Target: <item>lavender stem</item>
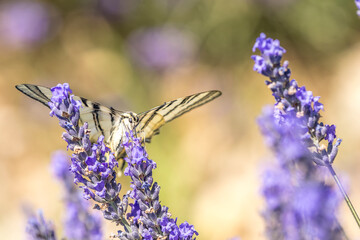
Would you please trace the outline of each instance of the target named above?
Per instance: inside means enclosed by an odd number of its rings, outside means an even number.
[[[334,179],[342,194],[353,216],[359,228],[360,228],[360,219],[351,201],[341,183],[338,177],[331,164],[326,164],[326,165]]]

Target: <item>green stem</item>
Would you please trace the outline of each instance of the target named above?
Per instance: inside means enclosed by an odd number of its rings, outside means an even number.
[[[122,215],[120,222],[121,220],[121,225],[125,228],[126,232],[131,233],[132,231],[129,224],[123,216]],[[114,201],[111,201],[110,204],[113,208],[114,209],[118,209],[118,208]],[[119,212],[116,213],[120,216]]]
[[[360,228],[360,219],[353,205],[352,204],[350,199],[344,189],[340,181],[333,168],[331,164],[328,164],[326,165],[333,177],[341,192],[352,214],[359,228]]]

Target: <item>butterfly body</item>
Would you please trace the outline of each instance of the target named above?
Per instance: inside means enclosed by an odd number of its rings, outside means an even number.
[[[114,153],[117,159],[124,157],[125,153],[121,144],[126,136],[125,133],[132,129],[143,141],[149,142],[153,136],[159,133],[159,129],[166,123],[182,115],[187,112],[208,102],[220,96],[222,92],[215,90],[211,91],[203,92],[166,102],[161,105],[144,112],[137,114],[133,112],[126,112],[117,110],[111,107],[109,108],[97,103],[82,97],[74,96],[74,100],[80,101],[82,105],[80,109],[80,124],[87,122],[90,130],[90,140],[95,143],[99,136],[103,135],[106,143]],[[51,101],[52,93],[50,89],[46,87],[28,84],[22,84],[15,87],[26,95],[48,107],[48,103]]]
[[[118,119],[113,126],[112,130],[110,131],[111,133],[108,139],[105,139],[105,141],[115,155],[116,158],[121,158],[123,157],[125,153],[124,151],[121,143],[123,142],[125,135],[126,137],[126,132],[130,132],[128,131],[131,130],[135,129],[137,124],[138,124],[138,118],[136,113],[132,112],[125,112],[120,115]]]

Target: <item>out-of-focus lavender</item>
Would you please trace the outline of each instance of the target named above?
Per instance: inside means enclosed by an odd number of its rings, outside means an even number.
[[[312,154],[303,143],[301,136],[303,132],[295,123],[300,120],[295,116],[292,120],[280,123],[274,115],[273,109],[269,107],[265,109],[258,122],[262,132],[275,155],[277,160],[271,167],[266,168],[263,174],[262,195],[264,196],[266,206],[263,214],[266,224],[266,233],[269,240],[281,239],[345,239],[341,226],[338,223],[336,218],[338,206],[341,201],[341,195],[331,186],[325,185],[323,182],[324,175],[314,163]]]
[[[38,240],[42,239],[51,240],[56,240],[55,232],[53,224],[49,221],[46,221],[41,211],[38,215],[37,217],[34,213],[28,219],[28,220],[26,228],[26,236],[28,240]]]
[[[101,218],[94,211],[90,211],[90,203],[83,198],[81,192],[74,186],[74,177],[69,170],[70,166],[69,158],[64,151],[58,151],[53,154],[52,161],[52,169],[56,178],[62,183],[64,189],[65,215],[64,228],[66,239],[78,239],[99,240],[103,239]]]
[[[194,39],[191,34],[169,26],[164,27],[157,27],[134,31],[128,40],[128,45],[131,56],[136,63],[148,69],[159,71],[169,70],[182,65],[190,61],[194,56],[196,48]]]
[[[34,1],[16,1],[12,2],[3,3],[0,7],[0,32],[1,40],[7,45],[16,48],[30,47],[36,45],[45,41],[51,32],[52,18],[51,14],[52,8],[50,8],[48,4]]]
[[[360,0],[355,0],[356,7],[358,8],[357,13],[358,16],[360,16]]]
[[[132,13],[136,8],[140,1],[138,0],[134,0],[130,1],[126,0],[108,0],[104,1],[102,0],[98,0],[97,3],[99,10],[107,17],[111,19],[116,19],[125,17]]]

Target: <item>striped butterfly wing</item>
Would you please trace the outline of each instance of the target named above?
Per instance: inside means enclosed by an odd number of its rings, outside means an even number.
[[[106,141],[109,139],[113,126],[116,121],[120,116],[122,112],[116,110],[112,108],[108,108],[103,106],[98,103],[90,101],[82,97],[74,96],[74,99],[81,101],[83,107],[80,110],[80,123],[88,122],[88,129],[91,129],[90,136],[90,140],[93,142],[97,141],[97,140],[100,135],[104,135]],[[48,107],[48,103],[52,97],[52,93],[50,89],[46,87],[28,84],[23,84],[15,86],[17,89],[26,95]]]
[[[146,142],[150,142],[152,136],[158,134],[160,127],[166,123],[171,121],[187,112],[204,104],[208,102],[213,100],[221,95],[221,91],[214,90],[212,91],[202,92],[185,97],[170,101],[149,110],[145,112],[138,114],[138,123],[136,127],[136,131],[139,135],[144,137]]]

